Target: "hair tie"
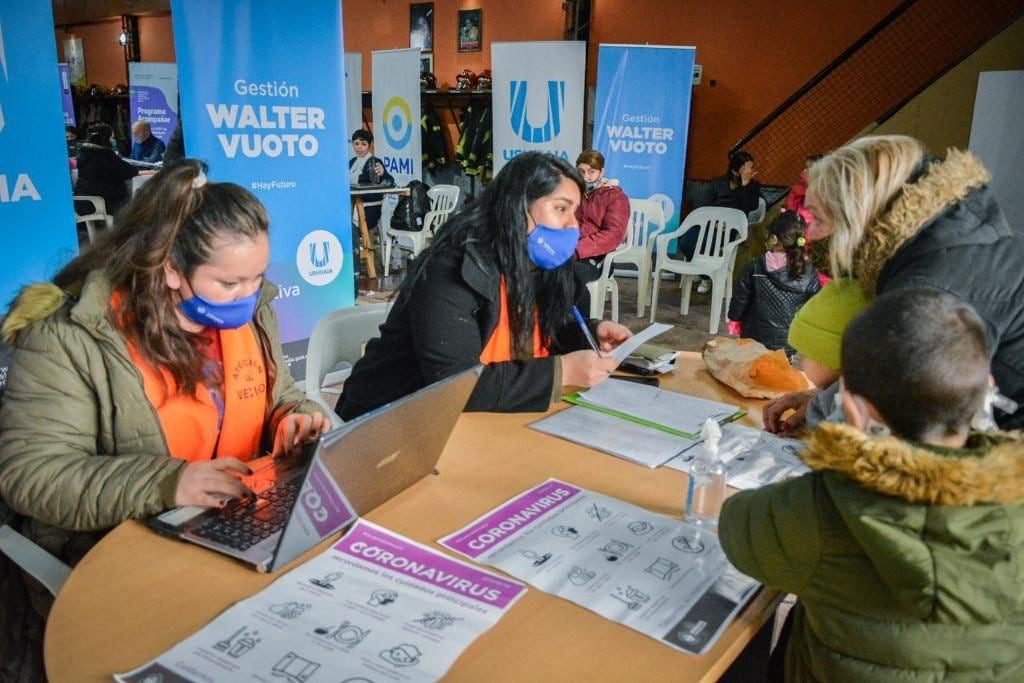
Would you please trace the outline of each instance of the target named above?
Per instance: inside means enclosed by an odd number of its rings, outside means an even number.
[[[802,247],[806,244],[806,238],[802,236],[797,238],[796,243],[797,246]]]
[[[207,176],[201,169],[198,174],[192,179],[191,184],[193,189],[198,189],[204,186],[207,182]]]

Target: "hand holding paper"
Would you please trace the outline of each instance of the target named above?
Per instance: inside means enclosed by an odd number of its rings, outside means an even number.
[[[651,339],[667,331],[674,326],[661,323],[654,323],[638,334],[633,335],[618,345],[612,352],[612,356],[621,363],[640,346]]]

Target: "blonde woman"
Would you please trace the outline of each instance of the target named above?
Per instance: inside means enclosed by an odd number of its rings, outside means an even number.
[[[834,276],[855,278],[869,297],[906,287],[931,287],[951,293],[974,307],[983,320],[993,352],[992,373],[1002,393],[1024,404],[1024,226],[1010,226],[987,186],[990,175],[974,155],[951,148],[944,161],[927,155],[921,142],[907,136],[878,136],[859,139],[822,158],[811,167],[805,207],[814,217],[810,236],[813,241],[831,235],[830,254]],[[768,431],[788,433],[804,421],[813,391],[783,396],[764,407],[764,421]],[[1002,428],[1024,428],[1024,411],[1020,411],[1000,418]],[[784,420],[782,415],[793,408],[793,415]]]

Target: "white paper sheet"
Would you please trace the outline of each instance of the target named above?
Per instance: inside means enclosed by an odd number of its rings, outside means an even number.
[[[431,681],[439,679],[469,644],[498,621],[526,590],[526,586],[454,559],[361,519],[338,544],[289,572],[256,595],[232,606],[199,631],[151,662],[131,672],[114,676],[117,681],[136,683],[198,683],[246,681],[289,683],[356,681]]]
[[[575,406],[558,412],[529,425],[531,429],[564,439],[652,468],[657,467],[676,457],[695,442],[691,439],[674,435],[587,408]]]
[[[709,418],[722,421],[736,414],[740,410],[735,406],[698,398],[684,394],[641,384],[610,379],[579,394],[580,401],[630,415],[660,425],[669,427],[690,434],[698,435],[705,420]]]
[[[655,337],[665,332],[673,327],[672,325],[660,323],[654,323],[642,331],[636,334],[613,350],[611,355],[621,363],[640,346]]]
[[[727,561],[715,534],[614,498],[588,491],[552,478],[485,514],[463,529],[438,541],[441,545],[524,580],[538,588],[572,602],[684,652],[702,653],[711,648],[730,620],[753,595],[759,584],[738,572]]]
[[[782,438],[753,428],[735,424],[728,424],[722,426],[722,439],[720,443],[720,456],[726,467],[728,485],[743,490],[757,488],[797,476],[810,471],[798,455],[803,446],[799,440]],[[699,441],[678,456],[667,462],[665,466],[688,473],[690,463],[702,447],[703,441]]]

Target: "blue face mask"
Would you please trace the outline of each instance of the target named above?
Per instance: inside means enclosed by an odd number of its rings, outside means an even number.
[[[225,303],[217,303],[209,301],[197,294],[179,304],[181,309],[190,320],[201,325],[218,329],[234,329],[239,328],[252,321],[260,292],[258,291],[248,297]]]
[[[538,268],[545,270],[553,270],[567,262],[573,255],[579,240],[579,228],[556,229],[538,224],[527,238],[528,253],[531,260]]]

